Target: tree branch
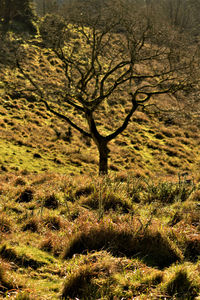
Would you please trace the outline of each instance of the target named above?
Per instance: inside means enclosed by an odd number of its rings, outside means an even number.
[[[17,65],[20,71],[23,75],[23,76],[29,80],[32,85],[36,88],[36,91],[38,91],[40,95],[40,97],[39,102],[40,102],[44,103],[47,109],[55,115],[64,120],[74,128],[84,135],[88,137],[92,137],[90,133],[87,132],[78,126],[69,119],[69,118],[62,114],[56,111],[52,108],[49,105],[47,101],[43,99],[44,97],[44,95],[42,91],[30,76],[24,72],[24,71],[21,67],[18,60],[17,61]],[[67,102],[67,103],[71,104],[71,105],[79,110],[83,111],[85,110],[81,107],[77,105],[68,99]]]
[[[78,126],[69,119],[69,118],[62,114],[56,111],[52,108],[51,108],[46,100],[42,99],[40,99],[40,102],[44,103],[47,109],[55,115],[59,117],[59,118],[64,120],[70,125],[81,133],[85,136],[92,138],[90,137],[92,137],[90,133],[87,132]]]
[[[125,130],[128,125],[129,122],[134,112],[135,112],[139,105],[136,100],[136,93],[132,94],[131,92],[130,94],[132,98],[132,108],[126,117],[122,125],[123,126],[121,126],[113,133],[105,137],[105,138],[108,142],[115,138]]]

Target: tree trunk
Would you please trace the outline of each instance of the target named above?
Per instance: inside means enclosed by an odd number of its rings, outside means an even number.
[[[108,162],[109,154],[110,150],[109,149],[105,143],[100,143],[102,144],[98,145],[99,155],[99,175],[107,175],[108,173]]]

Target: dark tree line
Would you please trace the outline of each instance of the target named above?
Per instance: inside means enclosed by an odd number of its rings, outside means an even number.
[[[34,24],[35,19],[36,21],[36,16],[34,11],[33,2],[30,0],[1,0],[0,3],[0,21],[1,29],[5,31],[11,30],[19,32],[27,31],[31,33],[36,33],[36,28]]]

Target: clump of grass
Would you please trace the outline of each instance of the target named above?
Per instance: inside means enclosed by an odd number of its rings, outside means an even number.
[[[15,186],[22,185],[20,186],[25,186],[26,184],[26,180],[23,178],[19,176],[20,177],[17,177],[14,183]]]
[[[131,182],[127,181],[127,190],[128,194],[132,201],[132,202],[136,203],[140,203],[142,200],[142,195],[145,189],[145,185],[143,180],[142,182],[140,178],[132,178]]]
[[[65,243],[66,245],[66,240],[61,233],[61,235],[59,235],[56,233],[49,231],[45,236],[40,243],[39,248],[44,251],[51,253],[53,253],[53,255],[58,256],[61,254],[64,248]]]
[[[23,226],[22,229],[23,231],[27,231],[28,230],[32,232],[39,232],[39,230],[40,220],[36,217],[33,217],[29,218]]]
[[[26,292],[20,292],[20,294],[19,292],[15,298],[15,300],[32,300],[36,299],[34,296],[30,295]]]
[[[5,291],[11,290],[15,288],[16,288],[15,284],[13,283],[9,280],[6,278],[8,277],[6,273],[6,267],[5,263],[2,263],[4,262],[0,260],[0,294],[3,294],[7,292]]]
[[[83,204],[93,209],[99,209],[101,205],[102,207],[102,209],[106,211],[111,210],[109,209],[121,211],[123,213],[128,213],[131,209],[132,211],[132,204],[130,200],[126,198],[123,194],[119,195],[119,194],[113,191],[109,192],[110,191],[107,191],[103,193],[102,194],[97,192],[88,197],[81,200],[81,204]]]
[[[11,231],[12,225],[11,220],[9,219],[5,213],[1,213],[0,218],[0,232],[5,233],[11,233],[12,229]]]
[[[200,202],[200,185],[199,188],[193,192],[193,194],[191,196],[191,200],[195,201]]]
[[[148,292],[152,285],[155,287],[161,283],[163,279],[163,271],[159,271],[148,267],[137,259],[130,259],[118,257],[113,257],[108,251],[98,251],[100,252],[89,253],[86,255],[74,256],[70,264],[71,266],[67,272],[67,274],[62,293],[64,299],[74,298],[76,297],[80,299],[113,299],[113,295],[117,299],[131,299],[135,296],[139,295],[143,292]]]
[[[199,236],[194,235],[187,238],[185,242],[185,249],[184,256],[191,261],[195,262],[196,261],[197,261],[200,255],[200,236],[198,235]]]
[[[26,189],[22,191],[16,201],[20,203],[23,202],[27,203],[32,201],[34,196],[34,193],[32,189],[28,188],[26,188]]]
[[[169,296],[174,297],[181,299],[196,299],[194,298],[198,295],[199,289],[199,287],[194,284],[189,278],[187,271],[182,268],[179,270],[177,270],[170,280],[169,280],[165,286],[165,290]]]
[[[171,217],[169,222],[168,223],[169,226],[174,226],[182,220],[182,216],[177,210]]]
[[[96,250],[106,249],[110,251],[113,255],[118,256],[123,256],[132,257],[136,256],[141,258],[150,265],[157,266],[161,268],[168,266],[172,263],[181,260],[181,254],[169,240],[158,231],[153,231],[146,229],[142,232],[133,232],[130,228],[120,230],[120,226],[115,226],[112,224],[101,223],[103,224],[94,226],[88,230],[83,231],[72,237],[67,246],[63,254],[64,259],[72,257],[75,253],[84,253]]]
[[[145,284],[149,286],[150,289],[151,286],[155,286],[159,284],[163,281],[163,273],[161,271],[157,271],[152,274],[146,277],[142,282],[142,284]]]
[[[50,229],[53,230],[60,230],[62,226],[62,221],[60,216],[58,215],[48,215],[44,217],[43,220],[44,224]]]
[[[161,133],[167,137],[171,138],[174,137],[174,133],[173,130],[169,129],[165,127],[162,127],[161,129]]]
[[[194,186],[191,186],[186,183],[176,183],[165,181],[167,182],[161,182],[157,183],[153,182],[147,182],[147,186],[145,191],[143,194],[143,200],[146,202],[150,203],[154,201],[159,201],[163,203],[164,204],[169,204],[173,203],[177,201],[182,201],[182,202],[187,200],[194,189]]]
[[[75,192],[75,197],[79,197],[85,195],[83,196],[88,196],[93,193],[96,189],[94,185],[90,184],[86,184],[88,185],[83,185],[77,188]]]
[[[77,297],[83,299],[98,299],[104,295],[106,296],[106,299],[108,299],[110,294],[110,287],[109,282],[114,280],[110,277],[116,272],[122,269],[123,265],[120,258],[113,258],[110,254],[105,251],[95,252],[96,253],[89,254],[85,257],[81,256],[78,258],[73,258],[74,263],[71,264],[71,267],[68,272],[66,278],[62,292],[62,298],[67,299],[73,297]],[[127,259],[127,263],[131,263]]]
[[[55,194],[53,193],[51,194],[46,196],[43,201],[43,206],[50,209],[57,209],[59,206],[59,201]]]
[[[91,279],[95,276],[97,275],[94,269],[89,265],[84,265],[80,267],[75,271],[68,276],[68,278],[65,282],[64,287],[62,293],[62,299],[74,298],[77,297],[83,299],[88,299],[88,295],[91,298],[94,293],[94,286],[91,285]]]

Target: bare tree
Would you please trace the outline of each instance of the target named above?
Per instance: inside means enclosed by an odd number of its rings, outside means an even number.
[[[94,13],[88,17],[87,8],[83,8],[75,11],[76,24],[55,16],[46,16],[40,27],[43,47],[36,45],[31,46],[21,45],[17,55],[17,61],[18,69],[24,78],[23,86],[19,88],[20,92],[29,91],[36,101],[45,104],[47,110],[59,118],[64,120],[83,135],[92,139],[98,148],[99,156],[99,174],[108,174],[109,142],[122,133],[126,128],[136,110],[140,107],[144,107],[151,99],[156,99],[157,95],[166,94],[171,95],[174,100],[178,98],[180,91],[191,89],[195,81],[194,77],[196,62],[195,49],[179,38],[178,34],[168,28],[168,34],[160,29],[156,32],[150,21],[144,16],[143,10],[139,11],[135,5],[135,10],[118,2],[114,4],[107,1],[97,9],[98,13]],[[126,109],[126,114],[120,124],[107,135],[98,128],[96,117],[103,109],[105,102],[109,104],[110,111],[108,113],[113,114],[112,107],[122,102]],[[74,113],[74,117],[68,115],[69,110]],[[91,5],[88,9],[92,9]]]

